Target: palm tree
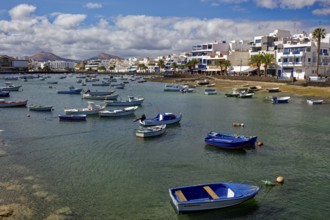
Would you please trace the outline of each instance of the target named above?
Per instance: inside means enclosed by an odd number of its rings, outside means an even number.
[[[228,76],[228,71],[227,70],[229,69],[227,68],[231,66],[231,64],[230,60],[224,60],[223,64],[225,71],[225,72]]]
[[[250,59],[250,62],[248,62],[252,65],[258,66],[257,67],[258,76],[260,77],[260,67],[263,62],[263,55],[259,54],[255,55],[252,55]]]
[[[315,39],[317,42],[317,65],[316,74],[319,75],[319,66],[320,60],[319,62],[320,52],[320,47],[321,39],[324,39],[326,35],[325,29],[321,28],[317,28],[313,31],[312,35],[314,40]]]
[[[199,61],[197,59],[193,59],[191,60],[185,65],[190,69],[191,73],[192,75],[195,69],[197,64],[199,64]]]
[[[264,53],[262,55],[262,62],[264,65],[265,76],[267,76],[267,70],[269,65],[274,63],[275,61],[275,59],[273,55],[272,54]]]
[[[178,67],[179,67],[177,63],[175,62],[173,62],[171,66],[173,69],[175,73]]]
[[[157,63],[160,69],[161,71],[161,69],[165,68],[165,61],[163,59],[159,59]]]
[[[147,69],[146,65],[142,63],[141,65],[141,63],[137,65],[138,69],[141,70],[145,71]]]

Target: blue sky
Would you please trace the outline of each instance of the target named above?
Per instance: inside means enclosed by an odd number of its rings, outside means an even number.
[[[15,56],[32,55],[42,51],[49,51],[66,58],[79,59],[85,59],[102,52],[125,57],[152,57],[190,51],[195,44],[226,40],[252,40],[254,36],[266,35],[277,29],[284,29],[296,33],[304,31],[309,33],[317,27],[324,27],[329,34],[330,30],[330,0],[297,0],[293,1],[283,0],[174,0],[161,1],[157,0],[101,0],[97,1],[75,0],[11,0],[6,1],[2,0],[0,7],[0,54]]]

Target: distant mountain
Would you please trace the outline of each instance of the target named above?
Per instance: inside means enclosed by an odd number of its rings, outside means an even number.
[[[32,59],[36,61],[42,62],[51,61],[74,61],[74,60],[63,58],[58,56],[54,54],[49,52],[42,51],[30,57]]]
[[[113,55],[112,55],[105,53],[99,53],[101,54],[96,55],[98,56],[92,57],[86,60],[102,60],[117,59],[121,59],[120,57]]]

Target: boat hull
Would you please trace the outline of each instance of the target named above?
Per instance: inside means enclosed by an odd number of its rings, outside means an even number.
[[[215,147],[224,149],[233,150],[237,150],[247,148],[253,146],[254,148],[257,138],[257,136],[248,137],[221,133],[214,132],[210,132],[204,140],[207,145],[215,146]]]
[[[53,106],[28,106],[29,111],[51,111],[53,110]]]
[[[165,131],[166,125],[160,125],[158,126],[154,126],[150,127],[142,128],[136,130],[136,136],[139,137],[143,138],[154,137],[159,136],[165,133]]]
[[[99,116],[104,117],[117,117],[126,116],[134,114],[135,110],[139,107],[133,106],[135,107],[131,107],[117,110],[111,110],[101,111],[99,112]]]
[[[242,203],[255,197],[260,190],[260,187],[248,184],[232,183],[213,183],[211,184],[204,184],[192,186],[188,186],[169,189],[169,193],[171,198],[171,202],[179,213],[185,213],[203,211],[224,208],[234,206]],[[184,198],[176,193],[179,192],[184,196]]]
[[[307,103],[311,105],[319,105],[323,103],[323,100],[307,100]]]
[[[18,107],[26,107],[28,100],[21,100],[17,101],[0,101],[0,108]]]
[[[86,115],[59,115],[59,120],[62,121],[86,121]]]
[[[143,126],[148,126],[165,125],[163,124],[168,125],[178,123],[180,122],[182,118],[182,114],[181,114],[177,116],[175,116],[175,118],[168,120],[159,120],[158,118],[148,119],[142,120],[144,121],[139,120],[140,125]]]

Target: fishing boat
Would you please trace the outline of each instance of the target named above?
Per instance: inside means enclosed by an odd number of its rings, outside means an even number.
[[[217,90],[213,89],[205,89],[204,92],[206,95],[216,95],[217,94]]]
[[[1,91],[0,89],[0,97],[9,97],[10,96],[10,92],[8,91]]]
[[[318,105],[323,103],[323,100],[308,99],[307,98],[307,103],[311,105]]]
[[[23,86],[19,85],[14,85],[14,84],[10,82],[6,82],[4,87],[0,87],[0,90],[3,91],[19,91],[19,89]]]
[[[62,121],[86,121],[86,119],[87,115],[79,114],[81,115],[59,115],[59,120]]]
[[[92,86],[110,86],[110,83],[108,82],[103,81],[100,83],[93,83]]]
[[[164,89],[164,91],[175,92],[180,92],[183,87],[182,85],[174,84],[165,84]]]
[[[205,85],[209,85],[210,83],[207,79],[203,79],[205,80],[199,81],[198,80],[197,84],[202,86]]]
[[[53,110],[53,106],[37,105],[29,105],[28,108],[28,110],[33,111],[51,111]]]
[[[240,204],[246,201],[254,198],[261,189],[259,186],[249,184],[237,183],[219,182],[221,183],[213,183],[194,185],[180,187],[170,188],[169,191],[171,201],[175,208],[178,213],[192,212],[210,210],[224,208],[229,207]]]
[[[68,90],[61,90],[57,91],[57,94],[80,94],[82,90],[81,88],[75,88],[74,86],[70,86]]]
[[[88,93],[89,94],[83,94],[82,97],[84,99],[99,100],[115,100],[117,99],[119,95],[118,94],[102,95],[92,95]]]
[[[255,93],[249,93],[241,92],[243,93],[238,93],[240,94],[236,97],[241,98],[252,98],[254,94]]]
[[[268,88],[266,89],[269,93],[280,92],[280,88],[276,87],[274,88]]]
[[[0,106],[1,108],[10,107],[25,107],[27,104],[28,100],[24,100],[10,101],[5,101],[4,99],[0,99]]]
[[[130,115],[134,114],[135,110],[138,109],[138,106],[131,106],[133,107],[122,108],[124,109],[109,110],[105,110],[99,111],[99,116],[104,117],[117,117]]]
[[[72,115],[70,114],[77,115],[85,115],[98,114],[100,110],[101,111],[105,109],[105,104],[104,106],[98,105],[97,105],[93,102],[88,102],[88,106],[85,108],[78,108],[68,109],[64,109],[65,114],[68,115]]]
[[[128,96],[128,99],[126,100],[115,100],[105,101],[105,104],[108,106],[133,106],[142,105],[142,104],[144,100],[144,98],[142,97]]]
[[[225,93],[225,96],[228,97],[237,97],[241,94],[240,93],[237,89],[238,88],[233,88],[232,92]]]
[[[290,99],[290,98],[289,96],[283,97],[278,97],[275,96],[271,97],[271,99],[273,104],[288,103]]]
[[[205,144],[209,145],[224,149],[232,149],[236,150],[241,149],[248,147],[254,147],[257,139],[257,136],[251,136],[249,137],[241,135],[232,134],[228,134],[212,131],[207,134],[208,135],[204,138]]]
[[[177,115],[176,115],[172,113],[159,113],[161,114],[157,114],[156,117],[148,119],[143,119],[143,118],[139,120],[140,125],[145,126],[152,126],[165,124],[167,125],[176,123],[180,122],[182,118],[182,114],[181,113]]]
[[[88,94],[89,94],[93,96],[104,96],[113,94],[115,91],[116,90],[104,91],[97,91],[99,90],[93,91],[87,90],[87,91],[83,93]]]
[[[143,138],[159,136],[165,133],[166,125],[164,124],[165,125],[161,125],[146,127],[141,127],[136,130],[135,133],[137,137],[141,137]]]

